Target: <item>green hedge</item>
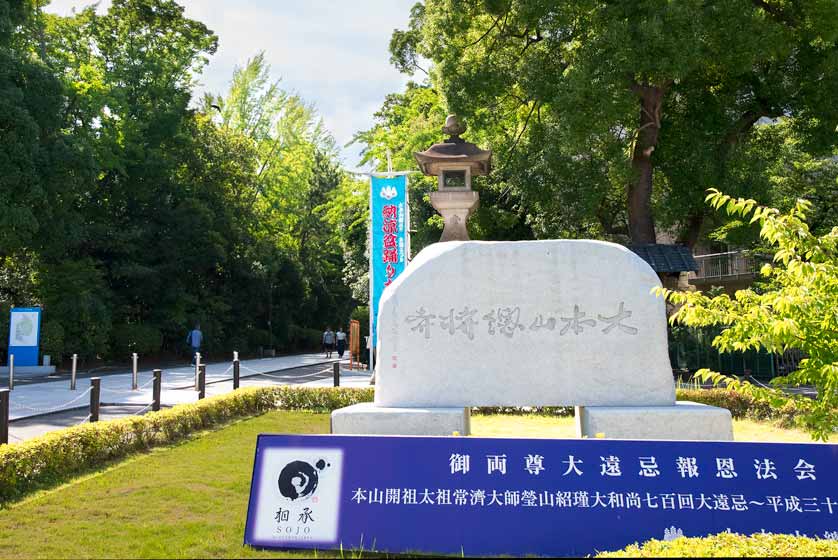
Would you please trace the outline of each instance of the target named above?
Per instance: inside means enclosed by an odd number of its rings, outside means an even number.
[[[796,426],[800,407],[790,400],[784,407],[773,407],[769,403],[757,401],[754,397],[736,392],[728,389],[718,388],[714,389],[678,389],[677,394],[677,400],[686,400],[729,409],[734,419],[748,419],[761,421],[770,420],[777,422],[784,427]]]
[[[0,504],[19,497],[37,488],[63,480],[72,475],[101,466],[105,462],[123,457],[133,452],[176,441],[198,431],[238,418],[256,415],[277,408],[326,412],[361,402],[371,402],[374,395],[374,388],[313,388],[281,386],[243,389],[197,402],[143,415],[57,430],[19,444],[0,446]],[[678,400],[692,400],[730,409],[734,418],[764,419],[793,417],[793,411],[777,410],[755,402],[751,398],[723,389],[708,390],[678,390]],[[536,413],[563,416],[574,414],[572,407],[484,407],[472,409],[475,413],[514,414]]]
[[[691,401],[729,409],[734,419],[770,420],[777,421],[784,426],[792,426],[796,424],[796,418],[798,410],[793,402],[788,403],[785,407],[776,408],[767,403],[757,401],[753,397],[722,388],[714,389],[678,389],[675,394],[678,401]],[[479,414],[540,414],[554,416],[573,416],[574,411],[573,407],[479,407],[472,410]]]
[[[670,541],[651,540],[641,545],[634,544],[622,550],[614,552],[600,553],[595,557],[602,558],[712,557],[838,557],[838,541],[814,539],[789,535],[767,534],[756,534],[748,536],[731,533],[722,533],[714,536],[702,538],[680,538]]]
[[[177,441],[195,432],[238,418],[257,415],[279,407],[291,410],[327,411],[372,399],[372,389],[326,388],[299,388],[284,386],[249,388],[156,412],[109,421],[85,424],[55,431],[18,444],[0,445],[0,504],[16,499],[38,488],[64,480],[73,475],[99,467],[105,463],[125,456],[134,452]]]

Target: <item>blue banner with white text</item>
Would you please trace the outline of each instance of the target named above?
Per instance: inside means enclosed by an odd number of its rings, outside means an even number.
[[[379,302],[383,292],[404,269],[407,262],[407,252],[406,241],[408,213],[406,193],[407,177],[402,175],[393,177],[371,177],[371,209],[372,231],[371,270],[371,345],[376,346],[376,331]]]
[[[582,556],[655,539],[703,536],[728,531],[742,534],[783,533],[838,540],[838,445],[586,439],[567,440],[454,437],[399,437],[259,435],[257,445],[244,543],[258,547],[374,550],[389,553],[416,552],[473,556],[513,555]]]

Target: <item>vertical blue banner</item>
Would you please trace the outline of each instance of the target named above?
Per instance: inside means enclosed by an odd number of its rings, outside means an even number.
[[[378,307],[381,295],[386,287],[404,270],[407,262],[407,220],[408,212],[406,191],[407,179],[405,175],[390,177],[371,176],[371,204],[372,236],[370,273],[371,323],[371,347],[376,345],[376,332]]]
[[[24,366],[38,366],[41,317],[41,308],[11,308],[9,336],[8,355],[15,355],[15,365],[19,367]]]

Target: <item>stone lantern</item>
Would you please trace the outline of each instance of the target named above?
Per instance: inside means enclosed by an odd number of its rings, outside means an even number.
[[[479,205],[479,194],[471,189],[471,177],[489,174],[491,166],[491,150],[482,150],[475,145],[465,141],[459,137],[466,130],[466,126],[460,123],[455,115],[449,115],[441,131],[451,136],[442,143],[435,144],[425,151],[413,153],[421,170],[425,175],[438,177],[438,191],[430,193],[431,204],[444,218],[444,228],[440,241],[462,241],[469,240],[466,224],[468,218]]]

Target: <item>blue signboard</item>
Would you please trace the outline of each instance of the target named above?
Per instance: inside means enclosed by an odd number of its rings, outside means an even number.
[[[665,441],[507,439],[459,437],[408,437],[259,435],[244,540],[249,546],[277,548],[357,549],[396,553],[408,551],[476,556],[517,555],[577,556],[622,548],[634,542],[721,533],[786,533],[838,539],[838,445]]]
[[[405,268],[407,261],[407,234],[408,212],[406,187],[407,179],[405,175],[388,177],[371,176],[371,196],[372,244],[370,273],[371,299],[371,334],[372,346],[376,346],[376,332],[378,308],[381,294]]]
[[[8,351],[8,355],[14,355],[15,366],[38,366],[41,317],[41,308],[11,308]]]

